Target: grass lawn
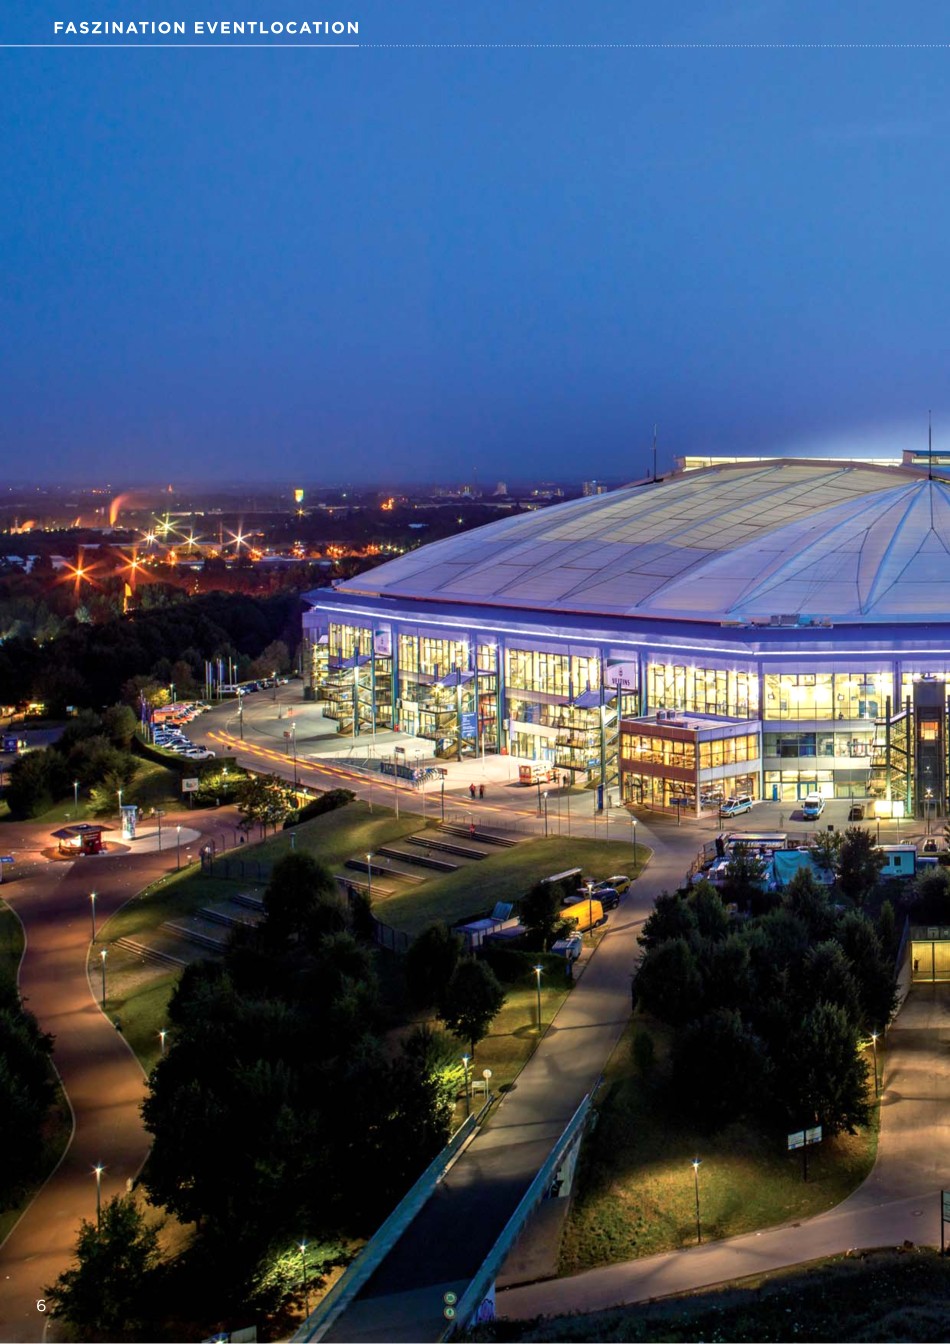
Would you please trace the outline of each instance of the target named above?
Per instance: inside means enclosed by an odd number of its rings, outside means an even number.
[[[572,1273],[599,1265],[676,1249],[697,1241],[693,1159],[698,1157],[702,1238],[717,1240],[828,1210],[852,1192],[870,1172],[876,1154],[877,1112],[871,1126],[855,1135],[844,1134],[809,1149],[808,1183],[803,1182],[801,1155],[785,1151],[784,1136],[767,1135],[748,1124],[736,1123],[715,1134],[705,1134],[678,1123],[634,1072],[630,1060],[631,1026],[624,1034],[608,1066],[598,1126],[585,1145],[577,1189],[561,1248],[561,1273]]]
[[[123,792],[123,802],[138,804],[145,811],[162,803],[181,803],[179,772],[150,761],[138,760],[135,776],[131,783]],[[97,815],[91,804],[88,790],[80,789],[78,807],[72,794],[59,801],[46,811],[30,819],[52,826],[95,820]],[[0,814],[0,820],[10,820],[9,811],[4,802]]]

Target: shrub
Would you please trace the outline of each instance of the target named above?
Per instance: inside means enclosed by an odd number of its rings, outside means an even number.
[[[330,790],[321,794],[291,814],[283,823],[283,828],[286,829],[344,806],[355,799],[356,794],[350,790],[341,788]]]

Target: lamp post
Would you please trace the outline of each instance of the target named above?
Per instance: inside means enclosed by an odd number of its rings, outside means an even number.
[[[537,1022],[538,1032],[540,1036],[542,1023],[541,1010],[541,976],[543,968],[540,964],[536,964],[533,968],[536,976],[537,1010]]]
[[[275,703],[277,699],[277,674],[276,670],[272,673],[273,687],[273,699]]]
[[[548,835],[548,794],[546,791],[542,794],[544,810],[544,833],[546,839]]]
[[[78,810],[78,798],[79,784],[78,780],[73,782],[74,796],[74,805]]]
[[[97,934],[96,925],[95,906],[96,896],[96,892],[90,892],[92,930],[92,943],[95,943]]]
[[[179,823],[176,827],[177,863],[177,870],[181,869],[180,840],[181,827]]]
[[[240,696],[238,704],[239,732],[241,741],[244,741],[243,724],[244,703],[243,696]]]
[[[123,795],[123,791],[120,787],[117,792],[120,820],[121,820],[122,801]]]
[[[367,885],[368,889],[367,894],[367,899],[371,904],[372,898],[372,869],[371,865],[372,857],[372,853],[368,852],[366,856],[367,868]]]
[[[445,778],[443,773],[441,780],[441,792],[440,796],[441,806],[441,821],[444,825],[445,817]],[[397,818],[398,816],[398,810],[397,812]]]
[[[397,821],[399,818],[399,800],[398,787],[397,758],[394,750],[392,759],[393,767],[394,799],[395,815]],[[443,785],[443,820],[444,818],[444,783]]]
[[[540,818],[542,814],[542,800],[541,783],[539,779],[537,782],[538,799],[537,812],[538,817]]]
[[[160,1051],[162,1056],[164,1056],[166,1043],[167,1029],[161,1029],[158,1033],[160,1040]]]
[[[636,868],[637,858],[637,820],[631,813],[631,818],[633,838],[633,854],[634,868]]]
[[[294,784],[294,788],[296,791],[298,784],[297,762],[296,751],[296,719],[291,724],[291,729],[293,756]]]
[[[106,1009],[106,963],[107,951],[104,947],[101,951],[101,972],[102,990],[101,1005],[104,1013]]]
[[[464,1053],[462,1057],[464,1076],[464,1086],[466,1109],[466,1116],[470,1115],[471,1109],[469,1078],[468,1068],[470,1061],[470,1056]]]
[[[878,1071],[877,1046],[878,1032],[872,1032],[871,1036],[873,1052],[874,1083],[875,1089],[875,1097],[880,1095]]]
[[[96,1179],[96,1202],[97,1232],[99,1232],[101,1225],[101,1178],[104,1168],[101,1164],[97,1164],[93,1169]]]
[[[589,931],[592,939],[593,935],[592,906],[592,899],[594,886],[592,881],[588,881],[587,886],[589,909]]]
[[[697,1243],[701,1243],[700,1201],[699,1196],[698,1173],[701,1164],[699,1159],[693,1159],[692,1166],[694,1171],[695,1193],[695,1204],[697,1239]]]
[[[309,1318],[310,1313],[308,1289],[307,1284],[306,1241],[302,1241],[299,1245],[299,1249],[301,1254],[302,1272],[302,1276],[305,1306],[305,1319]]]

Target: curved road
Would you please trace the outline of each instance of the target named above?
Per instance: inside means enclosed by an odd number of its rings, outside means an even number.
[[[55,1036],[54,1060],[74,1112],[74,1133],[64,1158],[0,1248],[0,1340],[9,1341],[41,1340],[47,1318],[37,1310],[36,1301],[71,1261],[81,1218],[96,1218],[95,1164],[103,1163],[102,1200],[122,1191],[143,1165],[149,1146],[138,1109],[147,1089],[143,1071],[124,1038],[100,1010],[97,993],[87,980],[86,961],[91,936],[90,891],[95,889],[97,927],[101,933],[108,917],[148,883],[175,866],[174,848],[163,853],[102,855],[61,862],[43,859],[39,847],[48,843],[49,826],[9,824],[3,828],[3,847],[16,855],[16,880],[4,884],[0,892],[22,922],[27,943],[19,974],[20,992],[42,1028]],[[195,825],[194,813],[169,814],[165,825]],[[208,817],[211,831],[220,817]]]

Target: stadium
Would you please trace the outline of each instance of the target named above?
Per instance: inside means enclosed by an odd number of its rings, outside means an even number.
[[[939,475],[945,459],[905,453],[901,462],[768,459],[681,461],[671,474],[511,518],[420,548],[335,587],[307,594],[308,693],[346,735],[391,729],[430,740],[437,758],[502,752],[601,791],[599,799],[700,814],[736,794],[793,802],[815,792],[827,798],[874,798],[878,815],[944,816],[947,802],[947,692],[950,650],[950,482]]]

